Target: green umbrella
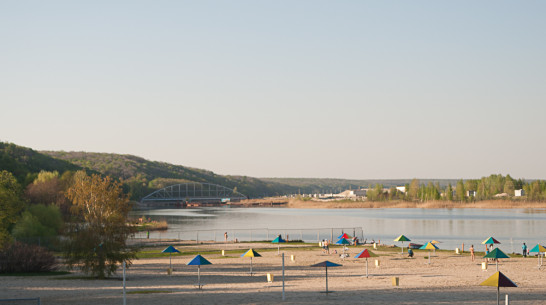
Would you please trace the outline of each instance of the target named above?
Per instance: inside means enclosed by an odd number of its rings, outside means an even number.
[[[546,252],[546,248],[539,244],[538,244],[530,250],[528,251],[531,252],[538,252],[538,267],[540,268],[542,265],[542,260],[541,251],[542,253]]]
[[[345,238],[341,238],[334,244],[343,245],[343,260],[345,257],[345,245],[350,245],[351,243],[350,241]]]
[[[427,243],[419,248],[420,249],[424,249],[429,250],[429,260],[428,264],[432,264],[431,263],[430,257],[431,258],[430,250],[440,249],[437,246],[430,242],[427,242]]]
[[[172,269],[171,254],[174,253],[180,253],[180,251],[176,249],[172,246],[168,246],[167,248],[162,251],[162,253],[169,253],[170,261],[170,269]]]
[[[400,236],[393,240],[396,241],[401,241],[402,243],[402,253],[401,251],[402,255],[404,253],[403,248],[403,242],[406,241],[412,241],[404,235],[400,235]]]
[[[484,282],[480,283],[480,285],[485,286],[490,286],[497,287],[497,304],[499,305],[500,304],[499,295],[499,287],[517,287],[517,286],[513,281],[506,277],[503,273],[499,272],[496,272],[496,273],[484,281]]]
[[[483,257],[484,258],[490,258],[495,259],[496,263],[496,271],[498,271],[498,259],[503,258],[510,258],[509,256],[504,253],[504,252],[497,248],[496,248],[488,254]]]
[[[284,243],[287,241],[283,239],[282,238],[280,235],[276,237],[272,242],[273,243],[277,243],[278,245],[278,254],[280,254],[280,243]]]

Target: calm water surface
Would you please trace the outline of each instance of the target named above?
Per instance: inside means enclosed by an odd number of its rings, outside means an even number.
[[[311,243],[323,238],[336,239],[344,231],[351,235],[355,234],[362,240],[379,240],[383,243],[394,244],[393,239],[402,233],[410,238],[412,242],[423,243],[434,239],[441,241],[440,248],[453,249],[465,242],[465,250],[473,243],[477,250],[482,250],[481,241],[492,235],[502,243],[499,247],[506,252],[520,252],[523,241],[532,247],[538,242],[546,243],[546,209],[512,209],[508,210],[482,209],[299,209],[277,208],[223,208],[170,209],[158,209],[134,211],[132,215],[149,217],[154,220],[167,220],[170,229],[166,232],[151,232],[151,237],[209,240],[223,241],[223,232],[227,231],[230,239],[236,238],[240,240],[271,240],[278,234],[289,235],[291,239],[302,239]]]

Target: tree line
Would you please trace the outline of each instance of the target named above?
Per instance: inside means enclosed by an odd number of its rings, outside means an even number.
[[[34,245],[37,239],[42,241],[42,245],[63,253],[65,260],[71,267],[78,266],[83,272],[100,278],[112,275],[124,260],[130,265],[131,260],[135,258],[135,250],[127,246],[126,240],[135,230],[129,225],[128,214],[131,208],[128,195],[124,192],[121,183],[109,177],[96,174],[89,175],[84,171],[66,171],[61,176],[58,172],[41,171],[31,183],[24,188],[10,171],[2,170],[0,174],[0,235],[0,273],[9,272],[49,271],[54,268],[54,258],[52,254]],[[45,263],[30,266],[34,269],[29,270],[29,261]],[[43,270],[46,263],[49,270]]]
[[[442,188],[438,182],[420,183],[419,179],[414,179],[409,183],[404,186],[404,190],[400,190],[393,186],[386,190],[381,183],[369,187],[366,195],[368,200],[373,201],[402,200],[407,201],[418,201],[422,202],[443,200],[457,202],[469,202],[502,198],[506,199],[519,200],[535,201],[539,202],[546,201],[546,181],[540,180],[536,180],[528,182],[522,179],[514,179],[509,175],[505,176],[498,174],[494,174],[487,177],[483,177],[479,179],[458,180],[455,185],[449,184]],[[521,196],[515,196],[515,190],[522,190]]]

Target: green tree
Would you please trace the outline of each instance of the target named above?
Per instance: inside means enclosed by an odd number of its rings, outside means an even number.
[[[0,249],[3,249],[11,239],[9,232],[18,219],[25,206],[25,202],[22,198],[22,190],[15,177],[9,172],[4,170],[0,172]]]
[[[452,183],[449,183],[447,188],[446,189],[445,194],[446,192],[446,199],[449,201],[453,201],[453,190],[451,184]]]
[[[21,219],[16,224],[11,234],[18,239],[42,237],[49,237],[56,236],[62,228],[63,223],[60,210],[57,206],[51,205],[48,206],[41,204],[29,206],[27,210],[22,215]]]
[[[419,198],[419,191],[420,185],[419,180],[414,178],[411,182],[409,186],[408,192],[408,196],[410,200],[415,200]]]
[[[514,192],[515,188],[513,180],[509,179],[506,179],[506,181],[504,185],[503,191],[510,196],[514,196]]]
[[[456,187],[456,199],[460,201],[465,201],[466,199],[466,193],[463,181],[462,179],[458,181]]]
[[[67,196],[72,203],[72,212],[76,219],[73,226],[69,230],[69,238],[66,249],[67,263],[72,266],[79,264],[83,272],[101,278],[112,275],[117,269],[119,264],[125,261],[130,265],[131,261],[135,256],[135,252],[127,247],[126,242],[127,238],[133,231],[127,223],[127,218],[130,207],[128,197],[122,192],[121,183],[113,181],[110,177],[103,178],[98,175],[87,176],[85,172],[79,171],[74,176],[72,186],[68,189]]]

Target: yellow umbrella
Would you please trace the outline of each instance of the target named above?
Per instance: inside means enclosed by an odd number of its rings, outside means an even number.
[[[429,260],[428,264],[431,264],[430,258],[431,254],[430,255],[430,250],[434,250],[439,248],[431,242],[429,242],[427,243],[418,249],[424,249],[429,250]]]
[[[252,249],[250,249],[240,257],[250,257],[251,261],[250,262],[250,274],[252,277],[252,258],[255,257],[261,257],[261,255],[259,253]]]
[[[517,287],[517,286],[513,281],[508,278],[502,273],[498,271],[490,277],[480,284],[480,285],[485,286],[490,286],[497,287],[497,304],[499,304],[499,287]]]

